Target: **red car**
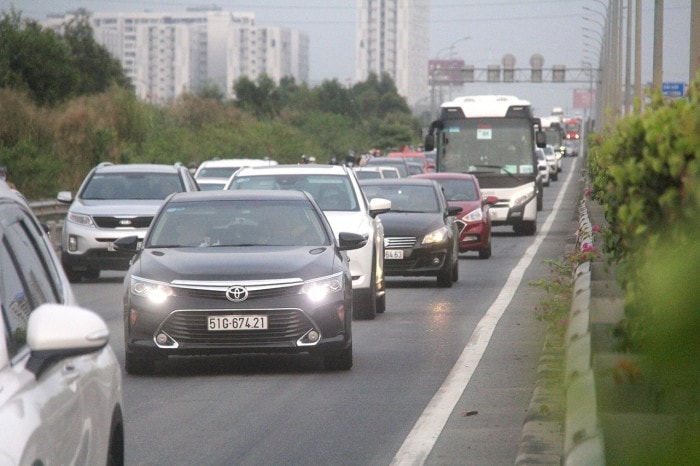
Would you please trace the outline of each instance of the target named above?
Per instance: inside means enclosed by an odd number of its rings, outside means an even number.
[[[414,175],[415,178],[425,178],[437,180],[442,187],[449,205],[459,206],[463,209],[456,219],[460,234],[459,241],[459,252],[478,251],[479,259],[488,259],[491,255],[491,225],[489,211],[490,206],[498,201],[497,197],[489,196],[484,199],[481,193],[478,181],[475,176],[468,174],[444,172]]]

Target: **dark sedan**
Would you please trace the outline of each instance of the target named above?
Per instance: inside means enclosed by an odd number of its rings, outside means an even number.
[[[384,226],[385,238],[385,253],[384,270],[386,276],[436,276],[439,287],[449,287],[458,280],[458,230],[454,216],[463,211],[461,207],[448,205],[440,186],[435,180],[412,178],[363,180],[359,183],[368,199],[377,198],[389,199],[392,203],[391,211],[379,215]]]
[[[476,251],[480,259],[489,259],[492,253],[491,240],[491,225],[489,207],[497,202],[498,198],[494,196],[483,198],[477,178],[473,175],[462,173],[439,172],[414,175],[415,178],[434,179],[442,186],[448,204],[462,207],[462,212],[457,216],[456,221],[459,231],[459,249],[461,253],[469,251]]]
[[[337,242],[323,213],[308,193],[297,191],[215,191],[176,194],[168,198],[153,221],[141,247],[136,237],[119,239],[115,244],[117,250],[136,254],[124,280],[125,370],[132,374],[153,372],[155,361],[169,356],[244,353],[308,353],[322,357],[326,369],[349,370],[352,366],[352,283],[344,251],[362,247],[367,240],[361,235],[340,232]]]

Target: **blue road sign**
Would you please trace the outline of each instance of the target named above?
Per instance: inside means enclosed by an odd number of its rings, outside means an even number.
[[[665,96],[676,97],[683,96],[685,88],[685,83],[681,82],[662,82],[662,94]]]

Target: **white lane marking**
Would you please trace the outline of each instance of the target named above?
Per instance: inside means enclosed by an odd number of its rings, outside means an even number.
[[[390,465],[423,465],[442,431],[449,417],[468,384],[481,359],[499,321],[521,283],[524,273],[531,263],[549,231],[578,164],[577,158],[572,165],[550,213],[532,244],[528,247],[523,256],[511,272],[506,283],[493,303],[477,325],[456,363],[417,421],[393,459]]]

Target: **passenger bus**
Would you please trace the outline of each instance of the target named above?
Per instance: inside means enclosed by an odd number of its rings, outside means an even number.
[[[537,227],[537,214],[538,174],[535,147],[545,147],[546,139],[539,118],[534,117],[530,102],[514,96],[490,95],[460,96],[441,105],[439,119],[431,123],[424,145],[426,151],[436,149],[436,172],[454,172],[474,174],[478,179],[484,196],[495,195],[499,200],[490,210],[492,226],[510,225],[518,235],[534,235]]]

